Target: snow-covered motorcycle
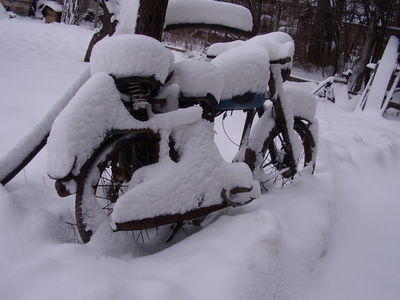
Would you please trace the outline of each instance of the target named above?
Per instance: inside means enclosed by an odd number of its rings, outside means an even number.
[[[283,88],[283,81],[289,76],[294,49],[293,40],[285,33],[273,33],[253,38],[220,54],[210,62],[198,61],[184,61],[175,63],[173,54],[160,43],[149,37],[137,35],[120,35],[104,39],[94,47],[90,65],[91,77],[79,90],[55,120],[48,139],[48,175],[56,180],[56,189],[61,197],[76,193],[76,215],[77,225],[83,242],[88,242],[93,234],[102,226],[110,224],[113,231],[139,231],[170,224],[178,224],[203,217],[210,213],[227,207],[244,205],[257,198],[262,190],[268,190],[274,186],[282,186],[302,172],[312,173],[315,165],[317,125],[315,118],[315,100],[313,96],[300,90]],[[217,117],[233,110],[242,111],[247,114],[238,153],[231,164],[223,160],[214,142],[213,120]]]

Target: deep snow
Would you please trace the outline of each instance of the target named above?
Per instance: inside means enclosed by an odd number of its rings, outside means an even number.
[[[74,229],[73,197],[59,198],[55,193],[53,181],[46,176],[46,150],[42,151],[18,176],[0,191],[0,299],[301,299],[396,299],[400,297],[400,251],[398,184],[400,164],[400,124],[398,120],[387,120],[365,112],[354,113],[328,102],[319,102],[317,112],[320,125],[319,151],[315,176],[305,175],[284,190],[268,193],[243,208],[228,209],[210,218],[208,226],[163,250],[149,245],[143,246],[122,233],[98,234],[86,245],[79,244]],[[87,29],[59,24],[46,24],[22,18],[0,21],[0,104],[1,128],[0,159],[51,109],[86,66],[82,59],[92,33]],[[216,141],[225,159],[232,159],[235,149],[225,137],[219,118],[216,122]],[[239,141],[242,115],[236,113],[225,120],[225,127],[232,140]],[[317,85],[309,83],[289,83],[293,87],[310,90]]]

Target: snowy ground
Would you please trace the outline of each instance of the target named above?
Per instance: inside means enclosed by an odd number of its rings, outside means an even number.
[[[5,187],[0,188],[0,299],[268,299],[400,299],[400,239],[398,214],[400,207],[398,187],[400,176],[400,121],[386,120],[367,113],[353,113],[327,102],[320,102],[317,114],[320,121],[319,154],[315,176],[303,176],[285,190],[272,192],[244,207],[226,210],[204,229],[161,251],[154,253],[132,240],[126,241],[124,234],[114,234],[106,239],[101,235],[86,245],[79,244],[73,230],[73,197],[60,199],[56,194],[51,180],[46,176],[45,150],[19,175]],[[11,20],[0,20],[0,158],[4,156],[48,111],[85,67],[82,60],[86,46],[92,34],[89,30],[72,26],[39,23],[28,19],[19,18]],[[234,153],[234,148],[226,138],[218,119],[216,140],[225,158],[229,159]],[[228,134],[238,142],[241,117],[236,114],[225,122]],[[295,84],[306,89],[314,88],[309,84]]]

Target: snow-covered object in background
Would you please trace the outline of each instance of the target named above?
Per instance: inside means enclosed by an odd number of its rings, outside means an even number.
[[[179,85],[181,94],[186,97],[205,97],[209,92],[219,103],[224,85],[224,76],[220,68],[208,62],[191,60],[187,60],[175,64],[174,73],[170,83],[175,83]]]
[[[0,20],[10,19],[9,18],[9,17],[6,10],[5,9],[1,3],[0,4]]]
[[[242,95],[247,92],[260,93],[264,93],[268,88],[268,84],[270,73],[268,52],[264,49],[258,46],[245,43],[243,45],[232,48],[222,53],[214,59],[212,61],[213,64],[221,68],[224,76],[225,84],[222,94],[221,99],[230,99],[235,96]]]
[[[222,203],[221,193],[224,189],[230,199],[229,192],[236,187],[253,188],[253,178],[249,167],[244,163],[229,163],[225,162],[214,142],[214,125],[210,122],[202,120],[191,125],[185,125],[175,129],[172,133],[181,157],[178,163],[172,161],[167,152],[164,157],[159,157],[161,162],[143,167],[134,173],[128,191],[119,198],[114,207],[111,219],[113,223],[120,223],[163,215],[182,213],[201,207],[205,207]],[[168,133],[162,143],[169,144]],[[255,195],[259,196],[259,189]]]
[[[153,38],[143,35],[129,34],[123,34],[110,37],[106,37],[99,42],[94,46],[90,64],[91,74],[102,72],[119,77],[139,76],[148,77],[154,76],[159,81],[163,84],[168,76],[173,71],[174,63],[174,57],[170,50],[166,49],[160,42]]]
[[[317,87],[314,88],[311,92],[311,93],[317,95],[318,97],[319,93],[318,92],[322,91],[323,87],[327,85],[332,85],[335,79],[335,77],[334,76],[330,76],[319,83]]]
[[[41,11],[46,7],[48,7],[55,11],[56,12],[62,12],[62,5],[54,1],[44,0],[39,0],[36,5],[37,9]]]
[[[104,139],[109,131],[116,129],[135,129],[148,128],[157,132],[160,128],[167,130],[180,125],[193,123],[201,118],[201,108],[194,107],[162,114],[155,115],[148,121],[144,122],[134,119],[128,112],[120,99],[120,94],[115,85],[113,78],[104,73],[95,73],[77,93],[66,108],[61,112],[54,122],[48,141],[47,167],[49,176],[53,178],[63,178],[71,172],[74,176],[78,174],[82,166]]]
[[[349,94],[348,91],[348,87],[347,83],[335,81],[332,86],[333,91],[334,95],[335,103],[344,108],[352,111],[354,109],[354,105],[350,100]]]
[[[320,98],[329,100],[342,107],[348,110],[354,110],[354,103],[351,102],[348,92],[348,77],[351,76],[352,70],[347,71],[342,73],[343,78],[337,75],[329,77],[319,83],[318,86],[310,92]]]
[[[90,77],[90,71],[88,66],[85,70],[63,96],[46,115],[41,122],[36,125],[31,132],[22,139],[0,162],[0,182],[20,165],[32,152],[35,148],[39,146],[41,142],[45,140],[55,119],[78,91]]]
[[[243,44],[246,41],[238,40],[234,40],[236,41],[215,43],[210,46],[207,51],[207,56],[211,57],[215,57],[224,52],[232,48]]]
[[[251,14],[249,10],[242,6],[230,3],[220,2],[209,0],[170,0],[168,4],[165,20],[165,25],[186,24],[207,24],[220,25],[237,29],[249,32],[252,30],[253,23]]]
[[[45,8],[48,7],[56,12],[62,12],[62,5],[54,1],[44,0],[39,0],[36,4],[35,17],[39,19],[40,19],[44,18],[43,13],[42,13]]]
[[[131,34],[135,32],[136,25],[139,5],[139,0],[118,0],[118,5],[113,5],[119,7],[117,8],[112,7],[118,21],[115,34],[117,35],[122,34]],[[106,6],[109,6],[108,2]]]

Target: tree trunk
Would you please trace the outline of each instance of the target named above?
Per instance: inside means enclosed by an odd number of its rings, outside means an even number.
[[[136,29],[136,33],[145,35],[150,36],[160,41],[161,41],[164,26],[165,18],[168,2],[168,0],[140,0],[140,4],[138,14]]]
[[[279,1],[277,1],[274,8],[273,17],[272,21],[273,21],[272,27],[272,31],[278,31],[280,22],[281,14],[281,5]]]
[[[345,0],[337,0],[332,10],[333,15],[332,20],[333,18],[333,39],[335,43],[335,61],[333,74],[340,73],[341,71],[345,71],[344,68],[345,63],[344,59],[345,55],[345,29],[343,21],[343,17],[345,10]]]
[[[252,31],[252,35],[257,35],[258,31],[259,33],[261,19],[262,7],[262,0],[248,0],[248,6],[249,6],[252,17],[253,25]]]
[[[328,18],[330,6],[330,0],[318,0],[318,4],[313,24],[312,30],[310,34],[310,42],[309,46],[308,59],[312,64],[317,65],[321,65],[321,63],[324,59],[322,58],[324,47],[326,43],[330,44],[330,41],[326,39],[327,27],[329,22]]]

